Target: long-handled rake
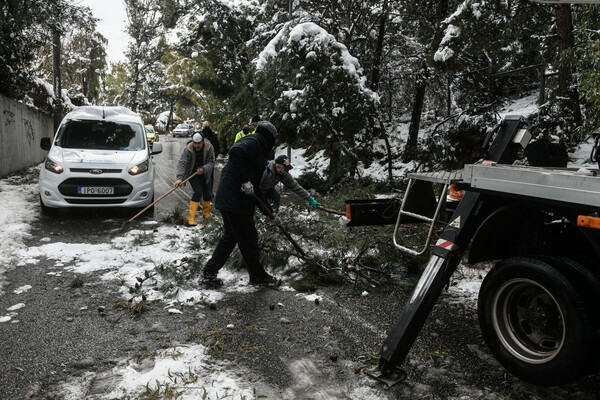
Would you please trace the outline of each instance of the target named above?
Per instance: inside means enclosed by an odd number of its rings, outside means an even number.
[[[124,231],[123,230],[127,225],[129,223],[135,219],[146,211],[160,201],[179,187],[181,187],[181,185],[177,187],[175,187],[150,204],[143,209],[130,219],[121,227],[120,232]],[[192,178],[193,177],[197,175],[197,172],[195,172],[187,178],[182,182],[182,184],[186,182]]]

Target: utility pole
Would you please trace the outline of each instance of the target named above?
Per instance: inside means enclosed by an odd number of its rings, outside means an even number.
[[[61,48],[60,37],[60,33],[56,27],[52,27],[53,41],[53,89],[56,100],[54,107],[54,131],[57,130],[62,116],[60,111],[62,108],[61,83],[60,58]]]

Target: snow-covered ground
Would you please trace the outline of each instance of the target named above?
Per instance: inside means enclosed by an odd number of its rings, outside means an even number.
[[[30,235],[30,226],[38,218],[37,181],[33,179],[23,185],[20,177],[9,177],[0,180],[0,234],[3,239],[0,246],[0,296],[6,285],[4,275],[9,268],[22,267],[39,262],[41,256],[52,260],[56,268],[51,274],[60,274],[62,270],[82,274],[94,273],[102,280],[123,280],[122,291],[125,296],[128,289],[145,270],[152,272],[157,264],[164,263],[176,266],[190,253],[185,244],[192,234],[202,236],[201,229],[168,226],[147,222],[141,229],[115,233],[114,238],[110,243],[94,244],[72,242],[68,243],[51,242],[50,238],[43,238],[37,246],[27,247],[24,242]],[[163,385],[172,383],[173,377],[183,377],[201,370],[201,382],[195,381],[192,387],[201,387],[206,395],[191,389],[185,391],[181,399],[204,398],[252,398],[252,385],[241,378],[242,374],[210,358],[202,345],[189,345],[167,350],[155,355],[154,362],[145,368],[133,368],[134,360],[124,360],[115,367],[114,374],[123,377],[105,398],[137,397],[148,385]],[[151,292],[149,300],[164,300],[165,308],[174,313],[186,312],[186,306],[199,302],[218,302],[230,292],[249,291],[255,290],[242,279],[245,273],[223,270],[221,277],[229,283],[224,291],[199,290],[188,286],[176,287],[172,293]],[[460,267],[455,275],[449,298],[453,301],[474,304],[484,270],[476,270]],[[291,172],[296,177],[307,169],[326,169],[326,160],[318,156],[309,161],[304,158],[302,150],[293,150],[292,161],[294,168]],[[66,399],[82,399],[88,383],[85,377],[63,383],[62,396]],[[590,140],[574,152],[570,167],[596,167],[587,162],[592,144]],[[515,103],[503,111],[504,115],[517,113],[527,115],[535,109],[535,95]],[[19,309],[27,307],[26,303],[17,302],[6,310],[0,310],[0,324],[19,323]],[[146,231],[157,230],[155,237],[170,238],[162,243],[133,244],[135,238]],[[364,386],[349,394],[353,399],[379,399],[378,391]],[[374,168],[363,173],[375,176],[384,176],[383,171]],[[31,289],[26,285],[22,285],[15,293]],[[30,169],[29,173],[37,174],[39,166]],[[314,297],[306,296],[307,301],[314,301]],[[201,251],[210,252],[212,247]],[[278,153],[283,153],[284,149],[278,149]]]

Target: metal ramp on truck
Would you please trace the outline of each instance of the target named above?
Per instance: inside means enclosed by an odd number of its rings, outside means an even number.
[[[445,197],[449,187],[451,184],[461,182],[462,178],[462,171],[454,172],[434,172],[412,173],[408,175],[409,179],[408,185],[400,207],[398,211],[393,237],[393,243],[399,249],[407,253],[415,256],[419,256],[425,253],[429,247],[431,240],[433,236],[436,224],[439,220],[442,209],[445,204]],[[427,182],[433,184],[441,184],[443,187],[439,194],[435,211],[432,216],[417,213],[408,209],[406,205],[411,203],[408,199],[419,198],[414,194],[413,189],[418,182]],[[402,222],[402,216],[406,216],[422,222],[426,222],[430,225],[426,240],[421,250],[415,250],[403,245],[398,242],[397,237]]]

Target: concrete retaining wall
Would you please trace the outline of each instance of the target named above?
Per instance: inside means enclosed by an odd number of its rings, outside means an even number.
[[[53,117],[0,94],[0,177],[3,177],[15,171],[41,163],[45,158],[47,152],[40,148],[40,141],[42,137],[54,138],[54,126]]]

